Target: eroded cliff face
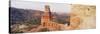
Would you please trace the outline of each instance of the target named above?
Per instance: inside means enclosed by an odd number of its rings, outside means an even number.
[[[80,18],[80,22],[79,23],[81,24],[76,24],[80,26],[77,26],[77,29],[89,29],[90,28],[91,29],[96,28],[96,6],[87,5],[83,5],[73,4],[71,6],[71,15],[72,13],[71,18],[75,18],[76,17]],[[71,23],[73,23],[72,21]],[[74,25],[75,25],[75,24],[74,23]]]

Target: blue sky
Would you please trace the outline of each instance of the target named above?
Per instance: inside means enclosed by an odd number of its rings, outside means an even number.
[[[36,9],[36,10],[41,10],[41,11],[44,11],[44,5],[50,5],[50,7],[52,12],[59,12],[60,13],[60,12],[70,12],[70,9],[71,7],[68,4],[84,4],[84,5],[96,5],[95,0],[63,0],[62,2],[61,0],[49,0],[49,1],[46,1],[46,0],[11,0],[11,5],[12,7],[16,7],[16,8],[23,8],[23,9]],[[45,2],[52,2],[52,3],[45,3]],[[38,1],[36,2],[36,1]],[[67,4],[67,3],[69,3]],[[34,1],[35,1],[35,2]]]
[[[70,5],[66,3],[53,3],[43,2],[39,2],[27,1],[22,1],[12,0],[11,3],[11,7],[13,7],[25,9],[32,9],[44,11],[44,6],[46,5],[50,5],[50,8],[52,12],[57,12],[62,13],[60,12],[64,13],[66,12],[66,13],[70,11]]]

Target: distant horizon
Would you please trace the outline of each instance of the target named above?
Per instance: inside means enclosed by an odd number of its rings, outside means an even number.
[[[17,1],[11,0],[11,7],[19,8],[24,9],[33,9],[37,10],[44,11],[44,7],[45,5],[49,5],[50,7],[51,12],[56,12],[59,13],[57,12],[62,13],[60,12],[64,13],[66,12],[66,13],[70,12],[70,8],[69,4],[63,3],[53,3],[41,2],[37,2],[25,1]],[[35,8],[34,9],[34,7],[35,7]]]
[[[63,12],[62,13],[60,12],[61,13],[57,12],[53,12],[52,10],[53,13],[62,14],[68,14]],[[35,10],[40,11],[42,10],[32,9],[23,9],[26,10]],[[24,8],[20,8],[12,7],[8,7],[11,8],[22,9]],[[44,12],[43,10],[42,12]]]

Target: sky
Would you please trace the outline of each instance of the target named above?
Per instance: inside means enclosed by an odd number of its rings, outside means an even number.
[[[77,4],[90,5],[96,5],[96,0],[23,0],[26,1],[34,1],[47,2],[52,2],[56,3],[54,2],[59,3],[66,3],[73,4]]]
[[[56,12],[61,13],[62,12],[63,13],[67,12],[66,13],[70,12],[70,8],[69,4],[65,3],[53,3],[43,2],[39,2],[27,1],[23,1],[11,0],[11,7],[20,8],[24,9],[28,9],[39,10],[44,11],[44,7],[45,5],[49,5],[52,12]]]

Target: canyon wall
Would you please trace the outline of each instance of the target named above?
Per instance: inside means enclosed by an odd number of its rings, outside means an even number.
[[[72,14],[71,18],[79,17],[80,19],[80,23],[78,27],[76,28],[79,29],[90,29],[88,28],[92,29],[96,28],[96,6],[92,5],[82,5],[76,4],[72,4],[71,7],[71,14]]]

